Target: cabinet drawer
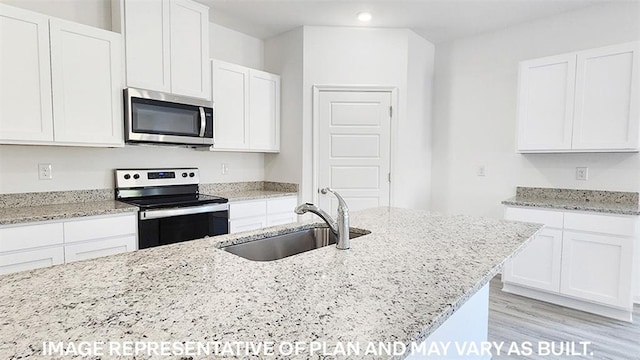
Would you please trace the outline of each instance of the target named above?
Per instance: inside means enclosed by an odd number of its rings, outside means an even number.
[[[0,252],[14,251],[38,247],[54,245],[63,243],[63,223],[49,223],[47,224],[42,224],[1,228],[0,231]]]
[[[64,251],[62,245],[56,247],[31,250],[20,252],[0,255],[0,274],[4,274],[46,267],[64,263]]]
[[[106,239],[76,244],[66,245],[64,248],[64,256],[67,263],[75,261],[90,259],[132,251],[136,250],[136,235],[131,235],[129,236]]]
[[[85,219],[70,221],[64,223],[64,233],[65,243],[95,239],[113,237],[125,235],[136,234],[137,230],[137,221],[135,213],[122,216],[117,216]]]
[[[273,226],[286,224],[293,223],[297,221],[297,216],[295,213],[291,212],[292,213],[269,214],[267,217],[267,221],[266,226]]]
[[[246,218],[235,220],[229,220],[229,229],[230,233],[236,233],[238,232],[254,230],[262,228],[266,226],[266,217],[261,217]]]
[[[554,211],[512,207],[507,207],[505,210],[505,219],[507,220],[528,222],[537,223],[541,223],[549,227],[558,228],[562,229],[563,223],[563,213],[558,211]]]
[[[258,201],[234,202],[229,204],[230,210],[230,214],[229,215],[230,219],[233,219],[249,217],[265,216],[267,212],[267,206],[265,200],[260,200]]]
[[[564,228],[566,229],[593,232],[617,235],[626,236],[635,236],[639,233],[640,221],[637,216],[624,216],[606,215],[579,213],[571,213],[567,212],[564,217]]]
[[[284,198],[279,198],[269,199],[267,202],[267,214],[289,213],[293,213],[297,205],[297,197],[286,197]]]

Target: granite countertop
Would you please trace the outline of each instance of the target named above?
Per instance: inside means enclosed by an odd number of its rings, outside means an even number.
[[[628,215],[640,215],[640,207],[638,193],[634,192],[603,191],[593,190],[562,189],[548,188],[540,188],[518,187],[516,191],[516,196],[512,198],[502,201],[503,205],[545,208],[567,210],[586,211],[615,214]]]
[[[13,207],[0,207],[0,225],[16,224],[40,221],[64,219],[69,218],[99,215],[103,215],[138,211],[138,207],[112,200],[104,200],[102,201],[93,201],[70,203]]]
[[[351,249],[346,251],[330,246],[271,262],[253,262],[223,251],[218,247],[312,226],[312,223],[298,223],[164,246],[42,269],[0,276],[0,358],[25,357],[41,354],[43,341],[64,342],[94,341],[109,342],[135,341],[260,342],[293,342],[325,342],[329,345],[350,342],[421,342],[499,271],[504,260],[519,250],[526,241],[539,230],[540,225],[460,216],[448,216],[421,211],[391,208],[377,208],[351,213],[351,226],[372,232],[351,240]],[[310,353],[304,352],[291,358],[310,358]],[[147,359],[146,354],[135,359]]]
[[[296,184],[259,181],[261,182],[231,183],[201,184],[199,187],[200,193],[228,198],[231,201],[254,200],[275,197],[294,196],[298,196],[298,185]]]
[[[278,191],[268,190],[242,190],[238,191],[219,192],[210,195],[222,196],[230,200],[228,201],[234,201],[253,200],[269,198],[277,197],[292,196],[298,196],[297,192]]]

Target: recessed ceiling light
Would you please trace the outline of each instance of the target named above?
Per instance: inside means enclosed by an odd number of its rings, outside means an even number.
[[[369,22],[372,18],[372,17],[371,13],[367,12],[362,12],[357,15],[359,21],[365,22]]]

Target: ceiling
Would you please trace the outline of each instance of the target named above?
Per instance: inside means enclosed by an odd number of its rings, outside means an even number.
[[[211,20],[218,24],[258,38],[265,39],[304,25],[329,26],[359,26],[393,28],[408,28],[434,43],[446,41],[506,27],[520,23],[600,3],[616,1],[614,0],[444,0],[373,0],[369,1],[349,0],[196,0],[211,7]],[[356,19],[356,14],[365,11],[372,12],[373,19],[365,26]]]

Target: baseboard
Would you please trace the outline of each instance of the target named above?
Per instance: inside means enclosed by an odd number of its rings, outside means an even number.
[[[558,294],[550,293],[521,286],[509,283],[503,283],[503,291],[514,294],[554,304],[582,311],[627,322],[632,322],[633,309],[624,309],[607,306],[568,297]]]

